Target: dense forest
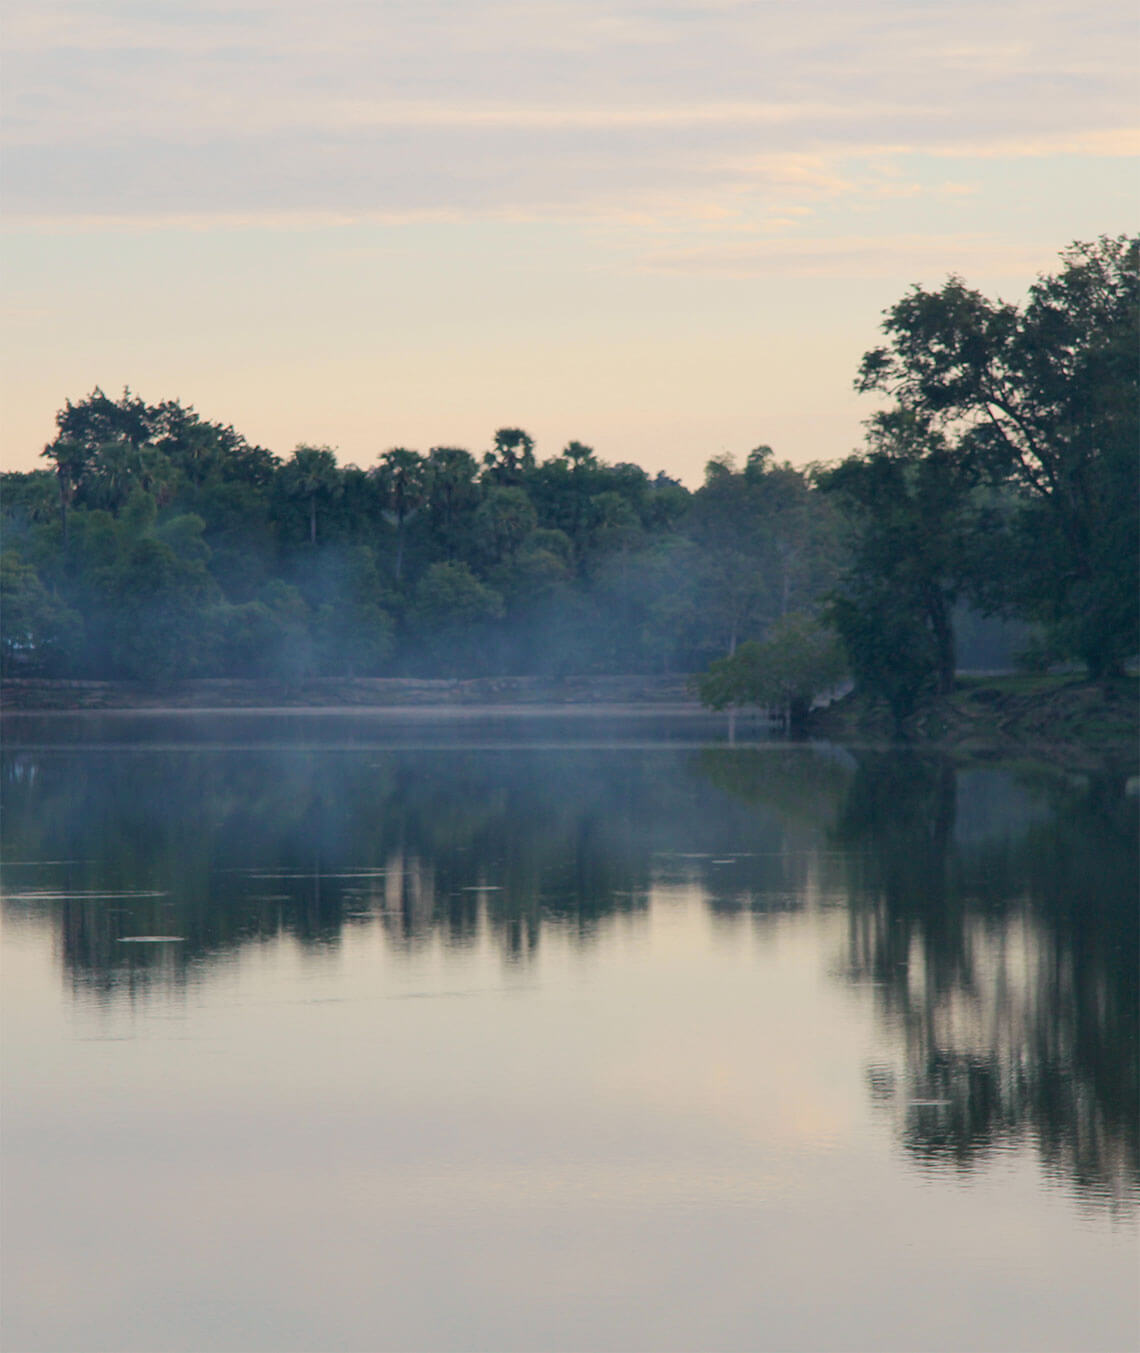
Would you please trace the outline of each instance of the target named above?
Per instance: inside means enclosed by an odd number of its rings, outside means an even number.
[[[1040,277],[1021,306],[990,300],[953,277],[938,292],[914,288],[885,313],[882,345],[865,355],[855,383],[874,397],[863,449],[829,465],[795,468],[759,445],[742,459],[713,458],[698,490],[628,463],[608,464],[578,441],[545,460],[522,428],[501,428],[481,455],[456,447],[384,450],[370,467],[340,466],[331,448],[300,445],[285,459],[175,400],[149,404],[127,389],[116,399],[99,390],[60,409],[43,470],[3,475],[2,660],[4,674],[160,680],[188,676],[440,675],[695,672],[714,665],[710,701],[792,698],[846,670],[900,716],[954,680],[962,618],[993,617],[1024,625],[1024,663],[1080,662],[1096,678],[1112,676],[1138,651],[1138,239],[1105,238],[1064,251],[1057,274]]]

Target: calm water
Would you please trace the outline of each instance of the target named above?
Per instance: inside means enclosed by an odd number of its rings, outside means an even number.
[[[403,716],[9,719],[3,758],[3,1203],[5,1350],[1133,1349],[1138,1335],[1137,805],[1135,780],[1020,764],[961,770],[935,756],[767,744],[727,746],[711,720]]]

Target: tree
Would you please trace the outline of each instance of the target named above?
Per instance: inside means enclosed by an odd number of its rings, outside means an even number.
[[[439,446],[429,450],[427,462],[427,495],[433,535],[438,538],[448,559],[454,558],[459,546],[460,524],[475,507],[479,500],[479,486],[475,483],[479,468],[474,457],[465,449]]]
[[[495,487],[489,490],[476,512],[474,520],[477,536],[485,556],[492,565],[510,562],[522,544],[535,528],[537,519],[534,507],[525,491],[518,487]]]
[[[897,734],[903,735],[905,722],[927,695],[934,692],[938,658],[934,638],[924,619],[919,601],[912,595],[903,595],[875,575],[865,575],[846,593],[835,596],[826,611],[829,622],[840,635],[857,688],[885,700],[894,721]]]
[[[344,673],[350,676],[363,672],[377,673],[393,647],[393,622],[383,605],[384,593],[373,554],[366,546],[358,546],[332,551],[331,557],[321,559],[319,591],[315,599],[316,621],[314,628],[317,657],[322,670],[330,674]]]
[[[573,544],[577,565],[581,565],[587,552],[587,539],[591,522],[590,500],[607,487],[607,466],[599,461],[593,449],[577,441],[571,441],[559,455],[538,466],[528,477],[527,488],[544,526],[563,531]]]
[[[810,487],[803,472],[788,465],[773,465],[771,449],[762,445],[749,454],[744,472],[738,472],[731,456],[718,457],[707,464],[705,483],[694,496],[684,528],[700,548],[696,581],[704,652],[728,650],[730,655],[742,639],[763,634],[768,626],[790,610],[809,608],[827,583],[826,552],[822,547],[827,525],[824,515],[809,509]]]
[[[753,703],[782,712],[785,726],[794,731],[803,728],[814,698],[836,685],[846,671],[844,656],[832,633],[806,612],[787,615],[773,625],[766,640],[742,642],[733,655],[714,661],[697,682],[698,695],[705,705],[716,710]]]
[[[234,481],[263,489],[269,486],[280,465],[276,457],[264,448],[250,444],[230,425],[202,420],[193,407],[186,407],[172,399],[148,408],[147,414],[151,439],[188,483],[200,484],[209,480]]]
[[[882,694],[880,676],[894,686],[898,668],[911,668],[920,656],[930,671],[922,676],[942,695],[954,689],[955,651],[952,614],[969,570],[968,555],[978,536],[973,527],[972,492],[976,479],[971,466],[925,418],[902,407],[876,414],[870,421],[866,451],[817,476],[820,487],[838,500],[852,528],[850,559],[836,594],[843,602],[830,610],[852,655],[857,681],[875,694]],[[923,630],[929,638],[916,645],[916,630]],[[905,655],[898,650],[903,641],[909,649]]]
[[[59,436],[55,441],[46,446],[41,454],[53,463],[58,484],[63,547],[66,554],[69,547],[69,531],[68,512],[78,487],[81,483],[90,463],[92,452],[82,444]]]
[[[106,508],[114,513],[119,512],[137,487],[155,496],[165,505],[172,495],[174,468],[161,450],[150,444],[139,445],[124,438],[97,447],[87,467],[84,498],[89,505]]]
[[[886,313],[883,328],[890,342],[865,354],[856,387],[888,394],[944,435],[995,484],[1009,485],[1019,497],[1018,532],[1037,542],[1043,567],[1020,572],[1008,607],[1049,623],[1060,643],[1085,661],[1093,677],[1115,674],[1140,644],[1135,594],[1139,555],[1137,523],[1138,469],[1136,450],[1140,433],[1140,378],[1136,356],[1140,341],[1140,238],[1106,237],[1065,250],[1060,273],[1038,278],[1024,307],[989,300],[953,276],[938,293],[916,287]]]
[[[295,449],[292,459],[281,469],[286,492],[289,496],[301,498],[307,502],[309,513],[309,544],[315,547],[317,540],[317,506],[319,499],[329,503],[338,493],[340,486],[340,474],[333,451],[327,447],[300,445]]]
[[[432,565],[421,578],[416,588],[412,616],[413,624],[438,669],[453,675],[479,665],[479,651],[483,646],[483,634],[488,622],[501,618],[504,610],[501,594],[480,582],[466,565],[458,562],[441,562]]]
[[[59,674],[78,645],[82,630],[79,614],[58,601],[43,584],[34,567],[26,563],[13,551],[6,551],[0,558],[0,673],[6,677],[26,673]]]
[[[172,547],[147,529],[136,531],[122,525],[120,549],[114,564],[101,580],[112,643],[111,655],[118,674],[141,680],[194,674],[207,653],[202,617],[207,608],[219,601],[219,592],[202,559],[181,559]],[[139,518],[145,517],[146,495],[138,489],[127,509],[138,507]]]
[[[535,467],[534,440],[521,428],[501,428],[494,434],[494,450],[484,453],[483,462],[485,467],[484,478],[493,483],[501,485],[514,485],[520,483]]]
[[[394,574],[397,585],[402,578],[406,522],[419,510],[428,495],[428,471],[424,459],[418,452],[398,447],[383,453],[375,473],[384,497],[389,518],[396,526],[397,540]]]
[[[141,398],[132,394],[126,386],[118,400],[111,399],[98,386],[88,396],[74,405],[69,399],[55,417],[59,439],[79,444],[92,456],[99,447],[124,441],[137,449],[150,440],[152,413]]]

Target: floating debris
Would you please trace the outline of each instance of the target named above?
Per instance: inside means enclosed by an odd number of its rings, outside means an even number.
[[[26,890],[18,892],[3,892],[6,901],[63,901],[67,900],[82,901],[142,899],[149,899],[167,896],[166,891],[116,891],[72,890]]]
[[[49,859],[33,860],[5,860],[4,868],[21,867],[33,867],[67,865],[88,863],[88,859]]]
[[[165,935],[139,935],[118,937],[117,943],[136,943],[143,944],[178,943],[185,942],[185,937]]]
[[[385,877],[388,871],[384,869],[372,869],[334,872],[312,871],[292,871],[249,869],[235,869],[218,872],[236,873],[254,879],[306,880],[317,879],[365,879]]]

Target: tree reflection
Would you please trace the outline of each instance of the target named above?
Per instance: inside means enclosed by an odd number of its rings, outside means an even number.
[[[853,979],[871,982],[884,1019],[902,1032],[902,1086],[895,1110],[905,1145],[918,1161],[969,1170],[1004,1144],[1030,1137],[1048,1166],[1086,1196],[1124,1202],[1140,1180],[1137,1110],[1137,862],[1135,812],[1120,776],[1074,778],[1027,769],[1012,777],[997,771],[957,773],[944,758],[884,754],[861,756],[834,837],[843,845],[849,899],[848,970]],[[954,830],[971,795],[989,793],[994,799],[973,830]]]
[[[285,936],[311,949],[335,948],[353,926],[376,925],[396,952],[473,947],[490,938],[507,962],[527,963],[551,928],[587,946],[618,916],[645,918],[653,890],[696,890],[725,925],[818,905],[844,909],[845,935],[838,971],[872,992],[891,1051],[867,1073],[872,1102],[893,1120],[906,1151],[923,1166],[971,1171],[1005,1145],[1030,1139],[1050,1171],[1091,1199],[1127,1201],[1140,1185],[1136,800],[1120,774],[1072,776],[1035,766],[960,768],[939,756],[772,745],[738,748],[476,747],[167,746],[152,740],[140,746],[40,747],[7,751],[3,763],[6,912],[47,919],[55,928],[64,969],[75,987],[108,1000],[177,988],[224,954]],[[179,936],[177,944],[122,943],[147,935]]]
[[[661,800],[650,767],[635,760],[598,767],[598,754],[560,757],[557,783],[541,754],[398,752],[369,755],[273,750],[238,753],[16,752],[4,761],[8,908],[49,907],[58,920],[65,967],[77,983],[107,991],[183,976],[189,964],[241,944],[288,934],[307,945],[337,945],[346,926],[378,918],[393,945],[414,948],[441,936],[449,946],[472,945],[486,923],[507,955],[534,953],[544,924],[559,924],[585,943],[609,915],[643,912],[648,904],[649,868]],[[180,935],[180,946],[125,946],[124,936]]]
[[[837,969],[851,982],[869,988],[898,1058],[867,1069],[872,1103],[893,1118],[906,1151],[923,1166],[971,1171],[1006,1146],[1031,1139],[1050,1173],[1074,1186],[1083,1199],[1133,1206],[1140,1177],[1138,1042],[1140,943],[1135,905],[1138,865],[1136,805],[1119,770],[1077,777],[1037,765],[958,767],[947,757],[895,750],[835,756],[788,748],[782,761],[755,750],[720,748],[702,754],[697,767],[708,779],[737,798],[778,814],[791,834],[815,822],[827,835],[812,868],[819,895],[844,900],[847,942]]]

